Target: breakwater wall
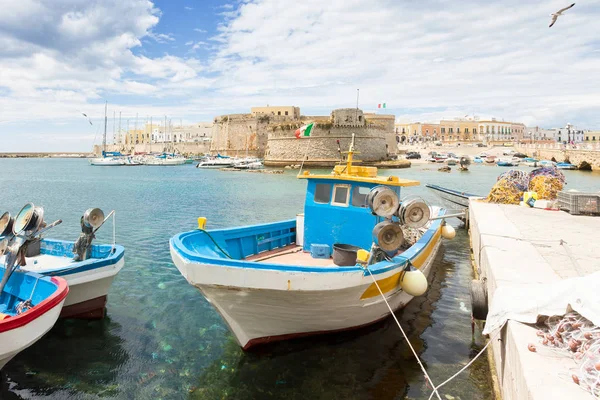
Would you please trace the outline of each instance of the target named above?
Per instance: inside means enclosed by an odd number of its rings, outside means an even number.
[[[540,159],[545,159],[549,160],[553,158],[558,162],[561,162],[566,160],[575,165],[579,165],[581,162],[585,161],[592,165],[592,170],[600,170],[600,150],[580,149],[548,148],[530,145],[521,146],[516,147],[517,151],[536,157]]]
[[[175,152],[186,155],[202,155],[210,152],[210,142],[182,142],[178,143],[160,143],[129,145],[107,145],[107,151],[112,152],[120,152],[124,154],[139,153],[160,153],[165,151],[170,152],[175,148]],[[102,151],[102,145],[95,145],[93,151],[96,156],[100,155]]]

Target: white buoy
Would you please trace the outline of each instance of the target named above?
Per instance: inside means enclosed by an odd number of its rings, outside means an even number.
[[[456,234],[456,232],[454,228],[450,225],[448,224],[444,224],[442,228],[441,234],[443,238],[450,240],[454,238]]]
[[[426,291],[428,287],[427,279],[423,273],[419,270],[411,266],[407,272],[406,270],[401,273],[400,280],[400,288],[408,294],[414,296],[419,296],[423,295]]]

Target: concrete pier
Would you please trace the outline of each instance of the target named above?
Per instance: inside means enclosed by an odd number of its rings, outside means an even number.
[[[520,206],[492,204],[472,200],[469,206],[471,243],[476,267],[480,275],[487,279],[488,298],[491,304],[496,289],[504,285],[534,283],[548,283],[572,277],[588,275],[600,270],[600,259],[597,248],[600,238],[600,217],[574,216],[562,211],[549,211]],[[584,391],[572,381],[571,376],[575,363],[568,355],[563,356],[537,342],[536,328],[514,321],[508,321],[499,337],[491,345],[500,390],[503,399],[566,399],[575,400],[593,398],[590,394]],[[528,350],[528,343],[534,343],[538,349],[535,353]]]

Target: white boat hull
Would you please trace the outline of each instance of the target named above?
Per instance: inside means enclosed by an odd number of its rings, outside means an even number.
[[[101,158],[93,158],[89,160],[90,165],[97,166],[121,166],[125,164],[124,160],[116,158],[112,158],[108,157],[104,158],[100,157]]]
[[[121,259],[115,263],[81,272],[72,274],[64,274],[58,275],[66,280],[69,286],[69,292],[67,296],[61,316],[65,318],[79,316],[79,317],[100,318],[104,316],[104,310],[109,289],[115,277],[124,265],[124,258]],[[29,271],[37,272],[44,269],[42,261],[35,264],[29,261],[27,266],[21,269]],[[63,265],[70,260],[58,256],[53,258],[63,259]],[[32,260],[38,257],[34,257],[26,260]],[[45,255],[40,257],[53,257]]]
[[[194,263],[188,261],[171,247],[171,254],[176,266],[188,282],[200,290],[205,297],[218,311],[227,323],[242,348],[246,349],[257,344],[320,333],[346,330],[361,327],[378,321],[388,316],[389,311],[368,273],[364,275],[362,270],[350,272],[325,274],[263,269],[249,269]],[[430,271],[441,241],[439,229],[415,264],[427,277]],[[395,285],[386,292],[386,298],[394,310],[404,307],[413,297]],[[400,273],[397,268],[374,276],[382,286],[396,281]]]
[[[16,354],[30,346],[38,340],[53,327],[59,316],[65,300],[63,300],[42,315],[23,326],[7,331],[0,333],[0,371]]]

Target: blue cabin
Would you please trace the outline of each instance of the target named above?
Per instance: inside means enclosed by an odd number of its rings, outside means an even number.
[[[405,186],[415,186],[420,185],[418,181],[402,179],[394,176],[386,177],[377,176],[377,167],[352,166],[351,153],[347,164],[335,166],[332,174],[326,175],[312,175],[307,171],[298,177],[308,179],[304,211],[304,234],[303,251],[311,251],[311,245],[328,245],[331,251],[333,244],[337,243],[357,246],[368,250],[373,242],[372,230],[375,225],[384,219],[372,214],[367,202],[367,196],[374,187],[382,185],[389,187],[400,197],[400,187]]]

